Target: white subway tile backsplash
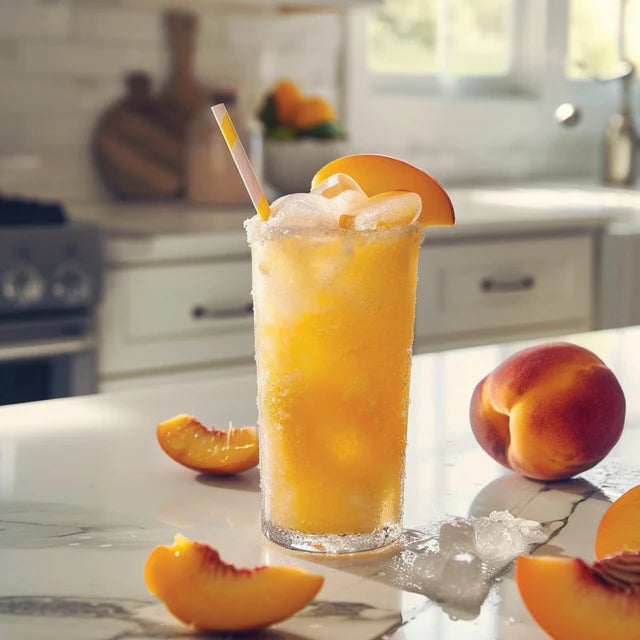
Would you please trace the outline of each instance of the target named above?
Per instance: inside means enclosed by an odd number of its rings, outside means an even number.
[[[62,153],[78,149],[78,140],[89,141],[96,124],[96,119],[93,113],[70,112],[39,114],[32,114],[24,120],[24,128],[23,149],[32,152],[58,150]]]
[[[9,73],[19,68],[21,63],[20,50],[18,43],[14,40],[0,38],[0,74]]]
[[[281,77],[287,77],[297,82],[305,92],[313,93],[317,85],[336,85],[338,78],[338,61],[335,54],[331,56],[324,56],[315,51],[303,49],[299,51],[285,51],[277,50],[273,51],[273,63],[271,67],[272,76],[264,79],[269,84]]]
[[[196,38],[196,42],[198,50],[203,50],[212,49],[225,46],[229,44],[230,48],[237,50],[242,50],[244,46],[238,46],[237,43],[229,43],[227,35],[227,27],[223,13],[215,10],[199,16],[198,26]]]
[[[298,14],[258,13],[254,15],[228,15],[226,32],[230,43],[253,43],[253,46],[277,47],[285,49],[301,49],[314,48],[323,49],[330,53],[341,43],[341,21],[339,16],[334,14]]]
[[[0,191],[46,198],[96,199],[108,197],[93,166],[90,150],[91,133],[102,113],[125,93],[124,76],[130,70],[144,70],[150,74],[155,90],[163,85],[169,70],[168,46],[163,15],[168,8],[195,10],[199,18],[196,39],[196,77],[208,86],[236,86],[245,108],[254,112],[267,90],[278,79],[288,77],[298,81],[306,92],[324,95],[337,105],[339,92],[338,64],[341,47],[341,20],[337,15],[280,13],[272,9],[248,10],[223,9],[215,1],[203,0],[0,0]]]
[[[166,68],[166,58],[164,50],[157,48],[139,48],[134,45],[129,47],[96,45],[87,46],[77,43],[70,44],[66,43],[26,43],[23,50],[25,71],[29,74],[63,76],[68,75],[83,76],[91,78],[120,76],[132,69],[144,69],[153,74],[158,74]]]
[[[59,150],[52,150],[31,154],[25,154],[12,158],[3,157],[0,161],[0,184],[4,193],[37,198],[71,200],[94,199],[98,197],[106,198],[108,195],[94,170],[88,143],[84,141],[77,149]]]
[[[63,78],[56,80],[49,78],[35,78],[20,74],[4,75],[0,81],[5,88],[0,101],[0,111],[4,118],[13,117],[22,113],[49,111],[62,111],[75,109],[79,102],[81,94],[78,85],[73,79]]]
[[[122,5],[112,6],[106,3],[77,3],[72,11],[70,21],[70,36],[75,41],[88,41],[92,44],[97,42],[149,44],[158,46],[166,40],[160,11],[152,11],[132,8]]]
[[[0,160],[4,154],[18,152],[24,149],[25,132],[24,127],[25,124],[23,119],[9,116],[0,112]],[[0,181],[0,193],[2,190],[2,184]]]
[[[42,36],[49,37],[62,37],[68,35],[70,15],[70,4],[68,0],[0,0],[0,37],[9,36],[18,38],[27,36],[32,37]]]
[[[6,118],[19,118],[20,114],[65,112],[70,113],[86,112],[94,114],[105,107],[114,99],[123,93],[124,88],[119,78],[101,82],[96,79],[84,79],[71,76],[55,78],[38,78],[22,75],[1,75],[0,81],[5,89],[0,100],[0,113]]]

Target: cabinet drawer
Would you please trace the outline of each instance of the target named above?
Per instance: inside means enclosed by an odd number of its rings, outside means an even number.
[[[251,359],[253,352],[253,322],[250,260],[231,261],[192,265],[174,265],[114,270],[107,273],[105,302],[101,311],[100,354],[100,373],[106,374],[164,367],[174,367],[219,360]]]
[[[253,318],[251,292],[251,277],[250,262],[239,261],[202,265],[181,265],[131,270],[128,279],[128,335],[134,339],[185,338],[228,329],[251,326]]]
[[[445,246],[426,246],[421,250],[416,319],[416,340],[470,333],[504,335],[510,329],[516,330],[528,326],[550,327],[557,324],[559,329],[571,327],[586,328],[590,326],[592,311],[592,240],[590,235],[565,237],[468,243]]]

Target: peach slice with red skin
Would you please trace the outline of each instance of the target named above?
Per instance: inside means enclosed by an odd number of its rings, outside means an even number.
[[[608,557],[591,565],[578,558],[550,557],[518,557],[516,561],[516,579],[523,601],[534,619],[555,640],[638,640],[640,636],[640,553],[623,553]]]
[[[174,460],[191,469],[202,473],[218,475],[229,475],[250,469],[258,464],[258,442],[255,428],[250,426],[235,428],[230,427],[226,430],[208,429],[194,417],[189,415],[179,415],[158,425],[156,430],[158,441],[162,449]]]
[[[322,586],[324,577],[294,567],[262,566],[251,569],[240,569],[221,560],[217,551],[210,546],[189,540],[177,534],[173,546],[159,546],[154,549],[147,560],[144,571],[145,583],[150,591],[164,602],[173,615],[186,624],[204,630],[232,632],[252,630],[273,624],[289,617],[311,602]]]
[[[611,504],[601,519],[596,535],[595,548],[596,557],[600,559],[620,551],[640,551],[640,484],[628,491]]]
[[[312,181],[312,189],[334,174],[343,173],[354,179],[369,197],[392,191],[416,192],[422,200],[422,210],[417,221],[424,226],[445,225],[453,225],[455,221],[454,209],[448,194],[438,182],[422,170],[406,162],[389,156],[374,154],[354,154],[331,161],[316,173]]]

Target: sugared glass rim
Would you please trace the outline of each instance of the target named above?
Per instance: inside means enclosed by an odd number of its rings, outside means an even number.
[[[362,230],[346,229],[339,227],[332,228],[324,227],[282,227],[263,220],[256,215],[244,222],[244,226],[249,244],[280,240],[291,238],[313,242],[319,242],[340,239],[349,240],[374,240],[379,241],[387,238],[391,240],[405,236],[416,235],[416,241],[422,242],[424,235],[424,227],[417,222],[406,224],[400,224],[374,229]]]

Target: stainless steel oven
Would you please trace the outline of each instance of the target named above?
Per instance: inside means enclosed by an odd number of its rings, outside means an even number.
[[[13,224],[0,227],[0,405],[93,393],[96,389],[95,312],[101,290],[103,266],[102,234],[98,228],[89,225],[60,222],[56,224]]]

